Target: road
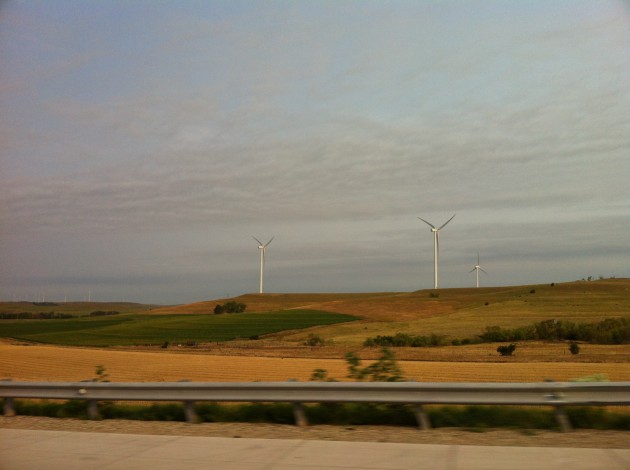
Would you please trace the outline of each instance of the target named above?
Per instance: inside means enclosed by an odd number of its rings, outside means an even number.
[[[0,429],[0,470],[17,470],[130,469],[214,469],[231,470],[364,469],[368,470],[435,469],[462,470],[579,469],[630,469],[630,449],[610,449],[483,446],[419,444],[272,439],[245,439],[221,437],[196,437],[30,430],[18,429]]]

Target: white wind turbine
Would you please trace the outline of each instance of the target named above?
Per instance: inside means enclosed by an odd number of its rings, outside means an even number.
[[[256,238],[252,236],[252,238],[258,242],[259,246],[258,246],[260,253],[260,278],[259,293],[263,294],[263,271],[264,267],[265,253],[267,246],[271,243],[274,238],[273,236],[265,245]]]
[[[468,273],[475,271],[476,271],[476,287],[479,288],[479,271],[481,271],[487,274],[487,272],[481,268],[479,258],[479,253],[477,253],[478,257],[477,265],[475,265],[475,267]]]
[[[455,216],[454,215],[442,225],[438,228],[429,222],[419,217],[417,217],[431,227],[431,231],[434,235],[434,289],[438,289],[438,270],[439,248],[439,231],[447,225]]]

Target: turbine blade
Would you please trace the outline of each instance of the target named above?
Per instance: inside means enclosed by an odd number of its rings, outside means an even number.
[[[436,227],[434,225],[427,221],[419,217],[417,218],[421,220],[424,222],[432,228],[435,229]]]
[[[476,267],[474,268],[470,271],[468,272],[471,273],[477,269]]]
[[[480,268],[479,269],[487,275],[488,274],[484,269]]]
[[[480,261],[479,252],[477,252],[478,261],[477,264],[478,266],[480,263]]]
[[[267,242],[268,243],[263,246],[266,247],[272,242],[275,237],[276,236],[272,236],[272,238]]]
[[[260,246],[261,245],[263,244],[256,238],[257,237],[252,236],[252,238],[258,242]]]
[[[440,230],[444,227],[454,218],[456,214],[454,215],[441,226],[440,226],[438,230]]]

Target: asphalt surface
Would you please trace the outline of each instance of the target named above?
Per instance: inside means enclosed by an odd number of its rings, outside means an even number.
[[[9,470],[138,469],[220,469],[224,470],[371,469],[446,469],[450,470],[495,469],[572,469],[623,469],[630,470],[630,449],[606,449],[449,445],[271,439],[248,439],[213,437],[170,436],[11,429],[0,429],[0,470]]]

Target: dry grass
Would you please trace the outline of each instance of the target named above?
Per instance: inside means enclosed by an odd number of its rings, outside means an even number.
[[[109,374],[109,379],[113,381],[176,381],[186,379],[197,381],[285,381],[289,379],[308,380],[313,370],[319,368],[326,369],[333,378],[344,379],[347,372],[346,362],[341,359],[319,358],[292,358],[237,356],[185,353],[105,350],[34,345],[28,346],[0,342],[0,378],[9,378],[19,381],[76,381],[94,378],[96,365],[103,365]],[[570,362],[516,362],[502,359],[495,354],[496,362],[472,362],[444,361],[434,362],[401,360],[400,364],[407,379],[420,381],[451,382],[536,382],[551,378],[562,381],[603,373],[612,381],[630,381],[630,362],[614,363]]]

